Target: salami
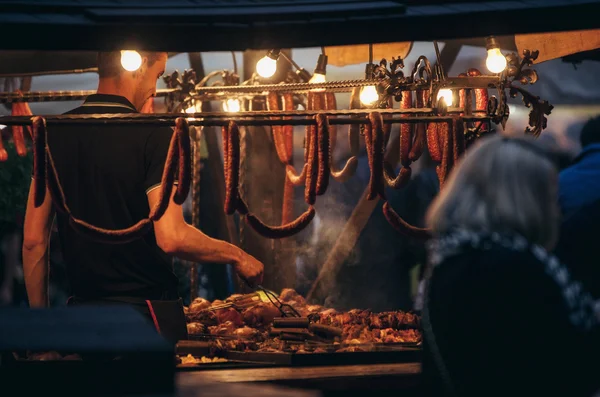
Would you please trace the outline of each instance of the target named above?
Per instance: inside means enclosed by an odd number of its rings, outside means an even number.
[[[385,200],[385,193],[383,180],[384,154],[384,137],[383,120],[382,115],[378,112],[371,112],[369,115],[369,120],[371,124],[372,138],[372,163],[373,165],[371,170],[372,174],[370,187],[371,189],[368,198],[372,200],[378,195],[381,198]]]
[[[358,165],[359,142],[360,130],[360,126],[351,124],[349,127],[348,134],[351,157],[346,162],[342,170],[338,169],[333,158],[337,142],[337,130],[334,125],[330,125],[329,135],[330,139],[330,169],[331,175],[337,182],[345,182],[356,173]],[[337,106],[335,102],[335,94],[330,94],[334,97],[326,101],[328,109],[337,109]],[[352,96],[357,95],[358,90],[353,90],[352,94],[350,107],[351,109],[355,106],[360,106],[360,102],[356,105],[356,99]]]
[[[444,141],[443,148],[443,152],[441,164],[436,167],[436,171],[439,179],[440,189],[442,189],[446,179],[449,173],[452,168],[454,159],[453,151],[454,146],[453,139],[453,132],[451,134],[452,122],[447,122],[445,123],[440,123],[441,129],[442,138]]]
[[[311,138],[310,138],[308,154],[306,175],[305,182],[305,201],[310,205],[314,205],[316,198],[316,191],[319,168],[318,155],[318,139],[315,124],[310,131]]]
[[[440,123],[430,122],[432,123],[428,123],[426,133],[426,141],[429,153],[432,160],[438,162],[442,160],[442,138],[440,135],[439,129]],[[423,90],[423,99],[426,106],[429,106],[429,98],[430,94],[429,90]]]
[[[453,143],[453,164],[455,167],[459,160],[465,152],[465,146],[464,125],[462,119],[458,117],[453,117],[452,123]]]
[[[406,167],[410,166],[411,162],[409,158],[410,153],[412,148],[413,134],[413,125],[409,123],[402,123],[400,127],[400,161],[403,166]],[[412,108],[412,91],[402,91],[402,98],[400,104],[401,109],[408,109]],[[408,115],[402,115],[403,119],[409,117]]]
[[[398,215],[388,202],[385,202],[383,206],[383,212],[386,219],[396,230],[408,237],[421,240],[427,240],[431,238],[431,231],[425,228],[421,228],[411,225],[408,223]]]
[[[240,141],[239,130],[237,124],[231,120],[226,130],[224,128],[224,152],[228,154],[224,157],[226,190],[225,195],[225,201],[224,205],[225,213],[229,215],[233,214],[238,206],[239,196],[239,189],[238,191],[239,179]]]
[[[149,218],[154,221],[160,219],[165,212],[168,206],[170,200],[174,182],[175,169],[177,164],[175,160],[179,154],[179,147],[177,141],[177,135],[173,133],[167,155],[161,181],[161,193],[159,201],[151,211]]]
[[[46,183],[55,207],[59,211],[68,215],[70,225],[79,233],[95,241],[111,244],[120,244],[129,242],[141,237],[152,228],[152,221],[158,220],[166,208],[172,191],[175,174],[175,168],[182,165],[179,156],[183,157],[183,162],[190,161],[189,152],[186,156],[186,149],[181,144],[180,139],[187,126],[186,122],[178,119],[176,130],[172,137],[163,174],[160,202],[151,212],[148,218],[141,220],[128,228],[113,230],[99,228],[73,216],[68,206],[50,150],[46,144],[46,127],[44,118],[35,117],[33,121],[34,155],[34,177],[36,181],[34,185],[34,200],[38,207],[43,202],[46,190]],[[184,171],[182,182],[186,184],[185,178],[190,178]],[[190,137],[186,135],[184,139]]]
[[[351,124],[349,127],[349,131],[348,135],[350,148],[350,152],[352,156],[358,156],[360,148],[360,126],[357,124]],[[350,99],[350,109],[361,109],[360,96],[360,87],[355,87],[352,91]]]
[[[487,111],[488,101],[488,92],[487,88],[479,88],[475,90],[475,110],[480,111]],[[481,122],[477,123],[475,127],[480,129],[479,130],[481,134],[489,130],[487,122]],[[478,69],[472,68],[467,71],[467,76],[481,76],[481,73]]]
[[[317,126],[318,152],[318,168],[316,188],[316,195],[324,195],[329,184],[330,166],[330,158],[331,156],[329,142],[330,144],[329,129],[330,125],[326,116],[322,114],[318,114],[316,117]]]
[[[180,117],[176,119],[176,124],[174,136],[176,136],[179,150],[178,151],[178,183],[175,195],[173,196],[173,200],[176,204],[181,205],[187,199],[189,192],[191,180],[191,148],[188,121],[184,118]]]
[[[34,206],[37,208],[43,204],[46,193],[46,175],[47,171],[46,150],[46,142],[47,136],[45,119],[36,116],[33,120],[33,133],[34,143],[33,147],[34,151],[34,162],[33,166],[34,170]]]
[[[287,151],[285,145],[285,139],[283,135],[283,127],[274,125],[271,128],[273,139],[274,144],[279,160],[284,164],[288,164],[287,155]],[[276,92],[269,92],[267,95],[267,107],[268,111],[277,111],[281,110],[279,103],[279,98]],[[278,117],[271,117],[272,120],[278,120]]]
[[[249,212],[246,215],[246,221],[256,232],[265,237],[273,239],[277,239],[289,237],[305,229],[315,216],[315,212],[314,207],[310,206],[306,212],[299,216],[296,220],[280,226],[269,226],[265,224],[256,216]]]
[[[392,166],[388,162],[384,162],[384,180],[386,185],[394,189],[399,189],[404,186],[409,182],[411,177],[412,171],[410,167],[402,167],[399,172],[398,176],[394,176],[395,172]]]
[[[16,126],[12,126],[12,130],[13,140],[17,154],[21,157],[27,156],[27,147],[25,142],[24,131],[24,127],[15,125]],[[16,102],[12,104],[12,116],[33,116],[29,106],[27,102]],[[31,127],[27,126],[28,131],[31,137],[32,132]],[[16,91],[20,94],[22,92]]]
[[[294,127],[291,125],[285,125],[283,128],[283,135],[286,160],[286,176],[284,184],[282,211],[282,217],[281,224],[284,225],[288,223],[293,219],[294,211],[294,187],[295,185],[291,179],[287,177],[288,172],[287,170],[290,166],[294,172],[294,176],[296,175],[295,168],[293,168],[293,139]],[[294,109],[293,96],[291,93],[285,93],[282,98],[283,100],[283,111],[289,111]],[[292,117],[286,117],[286,119],[290,119]]]
[[[421,156],[423,152],[425,144],[426,138],[426,123],[420,123],[415,125],[415,135],[411,150],[408,157],[410,161],[414,161],[418,160]],[[424,94],[423,90],[416,90],[416,108],[424,108]]]
[[[0,162],[4,162],[8,160],[8,154],[4,146],[1,135],[0,136]]]
[[[152,222],[148,219],[143,219],[129,228],[117,230],[109,230],[96,227],[84,221],[71,216],[69,220],[70,225],[76,232],[85,236],[90,240],[107,244],[121,244],[130,242],[140,238],[152,228]]]

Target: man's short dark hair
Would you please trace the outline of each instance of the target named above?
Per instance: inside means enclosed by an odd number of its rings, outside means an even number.
[[[600,143],[600,116],[596,116],[596,117],[589,120],[587,122],[583,127],[581,132],[580,139],[581,146],[584,147],[590,144]]]
[[[97,58],[98,74],[100,78],[106,78],[115,77],[121,74],[124,70],[121,64],[121,55],[120,51],[112,51],[108,52],[99,52]],[[149,66],[153,65],[160,57],[160,52],[139,51],[140,55],[147,57]]]

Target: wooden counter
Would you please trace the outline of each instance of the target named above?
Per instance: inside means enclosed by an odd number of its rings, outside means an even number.
[[[360,393],[403,391],[403,397],[416,395],[420,377],[421,367],[419,363],[398,363],[396,364],[381,364],[336,366],[294,367],[273,367],[261,368],[180,372],[176,374],[176,382],[178,387],[189,388],[204,382],[215,383],[240,383],[257,385],[267,383],[299,389],[317,390],[322,392],[325,396],[341,395],[350,391]]]

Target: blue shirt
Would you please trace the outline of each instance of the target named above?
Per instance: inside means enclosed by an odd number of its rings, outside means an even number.
[[[600,200],[600,143],[587,145],[576,159],[573,165],[562,171],[559,175],[559,203],[564,218],[576,210],[595,201]]]

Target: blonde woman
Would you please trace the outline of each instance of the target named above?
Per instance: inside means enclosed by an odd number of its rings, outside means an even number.
[[[540,395],[589,396],[600,387],[600,377],[589,361],[597,354],[598,327],[592,299],[570,275],[568,269],[548,253],[556,244],[558,223],[557,188],[557,170],[543,150],[530,140],[493,137],[482,141],[466,155],[428,211],[427,222],[435,235],[429,246],[430,277],[426,289],[423,310],[423,321],[425,344],[423,371],[426,388],[432,395],[477,396]]]

